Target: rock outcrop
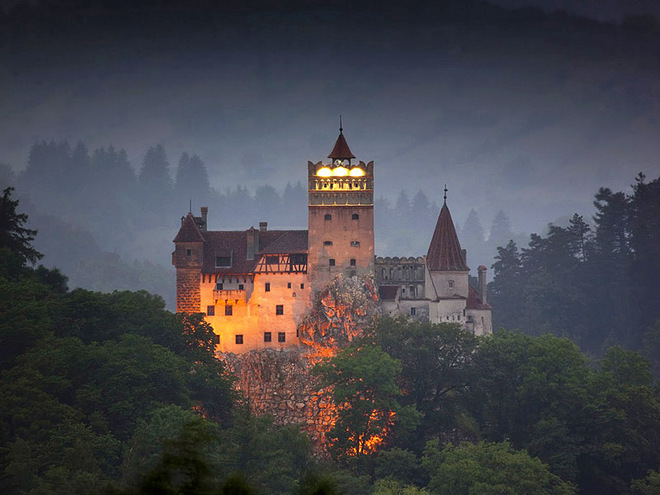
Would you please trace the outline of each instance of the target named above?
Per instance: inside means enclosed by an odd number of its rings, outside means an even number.
[[[309,435],[318,453],[322,453],[326,443],[325,434],[334,423],[335,409],[330,396],[330,391],[321,387],[317,378],[311,372],[314,365],[321,360],[332,356],[340,349],[362,334],[365,328],[372,324],[379,311],[377,290],[372,276],[344,278],[338,276],[318,295],[311,312],[299,326],[300,347],[280,350],[256,350],[243,354],[225,354],[221,355],[237,378],[237,388],[244,396],[254,414],[271,414],[276,424],[286,425],[297,424]]]

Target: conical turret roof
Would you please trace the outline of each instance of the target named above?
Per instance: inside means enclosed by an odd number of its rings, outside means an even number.
[[[427,266],[430,271],[470,271],[465,262],[460,244],[449,209],[445,203],[440,212],[432,239],[428,251],[426,260]]]
[[[188,213],[188,215],[183,219],[182,224],[173,242],[203,242],[204,238],[196,224],[192,213]]]
[[[341,129],[340,128],[340,133],[337,139],[332,152],[327,156],[333,160],[340,159],[354,159],[355,157],[352,153],[348,145]]]

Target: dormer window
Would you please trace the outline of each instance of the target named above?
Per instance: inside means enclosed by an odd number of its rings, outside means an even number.
[[[231,256],[216,256],[215,263],[215,267],[218,268],[227,268],[231,267],[232,263],[232,259]]]

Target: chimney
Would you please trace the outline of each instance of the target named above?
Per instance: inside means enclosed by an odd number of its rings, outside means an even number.
[[[207,230],[207,223],[208,207],[205,206],[201,207],[201,217],[202,221],[201,230],[204,232],[208,231]]]
[[[267,231],[267,222],[259,222],[259,229],[262,233],[263,232]]]
[[[483,265],[478,266],[478,286],[479,296],[482,303],[487,304],[487,278],[486,274],[488,269]]]
[[[259,250],[259,231],[253,228],[255,227],[251,227],[247,232],[247,248],[246,259],[251,260],[255,259],[255,255]]]

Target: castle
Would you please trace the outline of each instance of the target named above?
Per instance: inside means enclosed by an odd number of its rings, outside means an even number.
[[[426,257],[408,258],[374,257],[374,162],[355,161],[341,128],[328,162],[308,163],[308,230],[269,230],[266,222],[242,231],[209,231],[207,227],[208,207],[202,207],[199,218],[190,213],[182,219],[180,228],[176,236],[172,262],[176,269],[177,312],[202,313],[215,332],[218,349],[223,352],[243,353],[255,349],[292,347],[299,344],[298,325],[310,310],[314,296],[336,276],[373,275],[377,283],[383,313],[391,316],[406,315],[424,321],[458,323],[477,335],[492,333],[491,310],[486,301],[486,267],[478,268],[478,290],[469,285],[465,250],[461,248],[446,200],[446,188],[443,204]]]

